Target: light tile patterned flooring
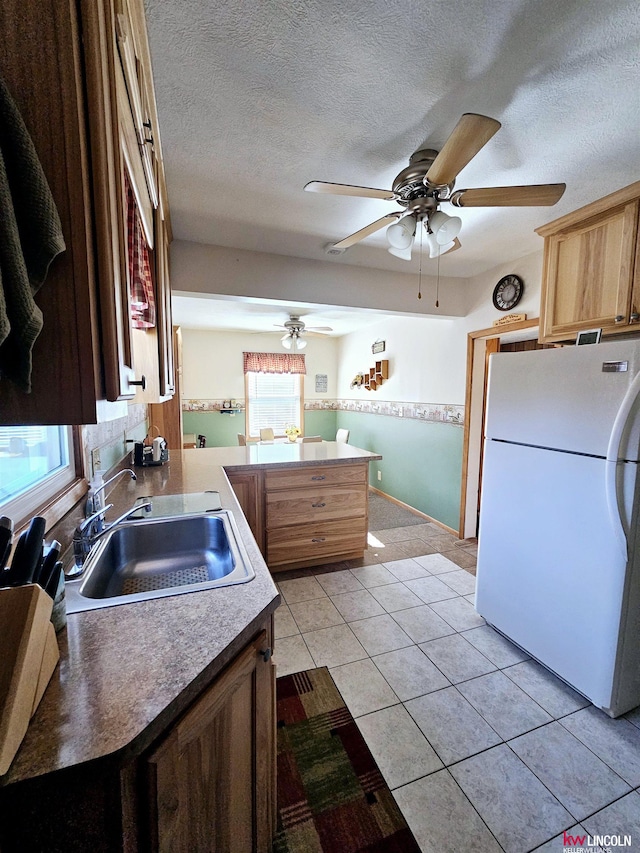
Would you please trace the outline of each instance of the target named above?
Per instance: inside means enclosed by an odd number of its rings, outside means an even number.
[[[631,835],[632,847],[621,848],[640,852],[640,709],[613,721],[487,625],[474,609],[476,549],[429,523],[371,533],[365,559],[275,576],[284,600],[276,615],[276,662],[278,675],[327,665],[423,851],[429,853],[562,852],[564,835]]]

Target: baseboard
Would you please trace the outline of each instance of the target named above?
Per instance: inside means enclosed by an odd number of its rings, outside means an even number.
[[[459,538],[459,531],[452,528],[432,517],[397,499],[370,485],[369,486],[369,491],[387,499],[402,508],[440,527],[449,533]]]

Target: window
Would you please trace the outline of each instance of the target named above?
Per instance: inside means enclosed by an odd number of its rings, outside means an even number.
[[[294,423],[303,430],[303,378],[302,374],[246,372],[246,381],[247,434],[253,438],[259,438],[260,429],[271,427],[276,435],[284,435],[285,425]]]
[[[75,479],[72,428],[65,426],[16,426],[12,427],[0,427],[0,514],[10,516],[16,525],[33,514],[37,509]]]

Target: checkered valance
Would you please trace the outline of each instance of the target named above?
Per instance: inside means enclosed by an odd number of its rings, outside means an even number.
[[[305,354],[250,352],[243,352],[244,366],[244,373],[252,372],[275,373],[306,374]]]

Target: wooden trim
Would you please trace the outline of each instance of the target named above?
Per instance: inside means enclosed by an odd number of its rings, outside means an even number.
[[[492,327],[467,333],[467,342],[466,378],[465,399],[465,416],[463,437],[461,489],[459,531],[452,531],[461,539],[465,538],[464,534],[468,480],[471,410],[471,405],[473,397],[473,369],[475,341],[482,338],[500,337],[509,333],[535,328],[540,324],[540,318],[516,322],[497,327]]]
[[[619,205],[623,205],[640,197],[640,181],[638,181],[555,220],[535,229],[536,233],[543,237],[555,234],[562,230],[573,226],[589,218],[602,215],[611,211],[611,209]]]
[[[537,327],[540,322],[539,318],[532,319],[511,323],[500,326],[486,328],[468,333],[468,339],[474,340],[478,338],[491,337],[495,336],[499,337],[508,333],[515,332]]]
[[[450,533],[457,536],[459,532],[436,519],[393,497],[372,486],[369,486],[369,491],[385,498],[400,507],[424,519],[428,522],[435,524]]]

